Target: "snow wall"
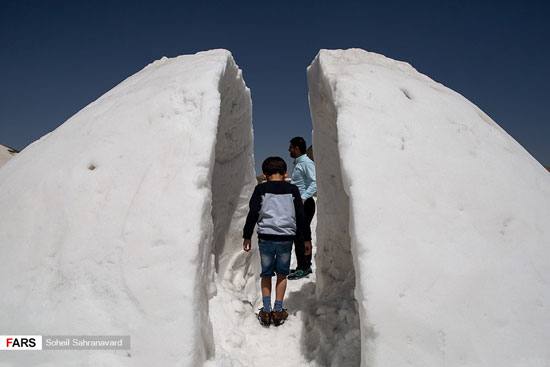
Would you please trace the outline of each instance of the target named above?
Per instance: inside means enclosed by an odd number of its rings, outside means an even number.
[[[351,275],[336,269],[346,269],[355,274],[354,296],[358,300],[361,328],[361,365],[366,366],[548,366],[550,362],[550,215],[550,176],[540,164],[481,110],[457,93],[419,73],[408,64],[358,49],[344,50],[321,50],[308,70],[310,105],[314,128],[313,141],[318,180],[317,273],[317,297],[321,300],[340,284],[342,293],[353,290]]]
[[[194,366],[213,356],[213,336],[208,314],[208,299],[215,293],[214,276],[221,276],[235,259],[221,252],[234,253],[240,249],[243,224],[249,198],[255,184],[250,94],[230,53],[224,49],[156,61],[123,82],[75,115],[55,130],[29,146],[0,169],[0,323],[3,334],[52,335],[131,335],[132,351],[70,351],[4,352],[1,361],[11,365],[62,366],[136,365]]]

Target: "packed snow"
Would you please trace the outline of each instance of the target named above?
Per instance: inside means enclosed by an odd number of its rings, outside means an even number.
[[[228,233],[234,220],[241,226],[243,211],[255,183],[250,94],[230,53],[224,49],[156,61],[123,82],[75,115],[55,130],[29,146],[0,169],[0,292],[0,328],[4,334],[61,335],[131,335],[131,351],[54,351],[2,353],[0,360],[8,365],[62,366],[89,365],[145,365],[182,366],[200,365],[214,354],[214,342],[207,301],[215,294],[214,266],[222,273],[225,265],[224,253],[233,250],[224,245],[224,239],[233,241],[239,237],[235,231]]]
[[[344,273],[344,269],[355,274],[354,295],[359,304],[362,366],[550,366],[550,227],[550,176],[538,162],[481,110],[457,93],[421,74],[408,64],[358,49],[345,50],[321,50],[308,70],[310,105],[314,129],[313,141],[318,178],[317,279],[319,296],[341,283],[345,301],[349,300],[353,275]]]

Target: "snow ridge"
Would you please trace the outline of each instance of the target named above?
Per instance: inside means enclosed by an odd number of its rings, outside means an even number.
[[[215,291],[212,281],[216,266],[225,267],[223,253],[227,251],[220,239],[242,215],[242,203],[254,183],[250,94],[230,53],[224,49],[156,61],[118,85],[49,134],[29,146],[0,170],[0,287],[3,295],[0,300],[0,327],[7,334],[74,335],[131,335],[132,351],[74,351],[7,354],[2,359],[12,365],[72,366],[77,365],[201,365],[214,354],[214,339],[208,312],[208,301]]]
[[[550,352],[544,342],[550,338],[550,271],[550,177],[535,159],[482,111],[457,93],[417,72],[409,65],[358,49],[345,50],[321,50],[308,70],[308,75],[319,191],[318,251],[332,252],[333,248],[323,249],[331,235],[330,229],[321,228],[322,218],[337,210],[346,211],[348,203],[343,194],[330,196],[330,187],[341,185],[349,201],[349,223],[336,223],[341,233],[348,229],[355,274],[355,293],[360,317],[362,366],[430,366],[457,365],[480,366],[543,366],[550,362]],[[323,206],[322,200],[334,199],[332,205]],[[325,281],[321,271],[318,278],[320,288]]]

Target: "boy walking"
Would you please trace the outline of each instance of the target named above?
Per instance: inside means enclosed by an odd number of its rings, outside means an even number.
[[[262,163],[262,171],[268,182],[257,185],[250,200],[250,207],[243,233],[243,248],[247,253],[251,248],[251,239],[255,225],[258,224],[258,236],[262,271],[261,276],[261,285],[263,306],[258,315],[261,325],[268,326],[272,323],[276,326],[283,324],[289,315],[282,307],[287,283],[287,275],[289,274],[292,245],[295,238],[305,242],[305,254],[311,254],[311,235],[309,227],[305,225],[304,209],[298,188],[284,180],[287,175],[287,169],[285,161],[279,157],[269,157]],[[273,310],[271,308],[271,299],[272,277],[277,273],[276,292],[276,298]]]

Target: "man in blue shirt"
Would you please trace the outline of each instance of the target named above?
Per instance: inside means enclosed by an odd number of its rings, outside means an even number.
[[[306,224],[309,230],[312,219],[315,213],[315,202],[312,197],[316,192],[316,180],[315,165],[313,161],[305,154],[307,149],[305,140],[301,137],[295,137],[290,142],[289,151],[291,157],[295,159],[294,163],[295,165],[291,177],[292,183],[298,187],[304,208]],[[299,279],[304,277],[312,272],[311,265],[312,256],[311,252],[306,256],[304,242],[299,240],[295,240],[295,253],[297,260],[297,267],[288,277],[289,280]]]

